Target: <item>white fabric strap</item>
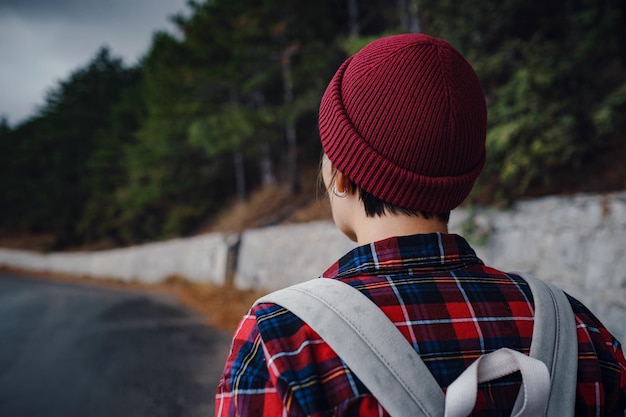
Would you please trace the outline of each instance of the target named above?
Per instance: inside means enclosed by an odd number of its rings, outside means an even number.
[[[551,417],[573,416],[575,411],[575,403],[577,379],[578,355],[578,343],[575,317],[568,299],[564,292],[553,284],[547,283],[528,274],[518,274],[527,282],[533,295],[535,311],[532,340],[530,350],[530,357],[537,358],[547,365],[551,378],[550,397],[544,416]],[[522,400],[520,391],[513,413],[520,409]]]
[[[520,370],[524,381],[512,414],[518,417],[537,416],[557,417],[574,415],[577,361],[577,336],[573,312],[565,294],[558,288],[532,277],[524,276],[533,294],[535,307],[535,316],[530,356],[505,348],[480,357],[449,387],[445,398],[438,384],[412,346],[381,310],[369,299],[358,290],[338,280],[330,279],[315,279],[277,291],[259,299],[256,303],[274,303],[287,308],[315,330],[358,377],[392,416],[437,417],[449,417],[467,416],[474,407],[477,393],[477,383],[498,378]]]
[[[444,395],[438,384],[410,343],[380,309],[369,299],[359,291],[338,280],[330,279],[314,279],[273,293],[259,299],[257,303],[275,303],[288,309],[313,328],[330,346],[392,416],[433,417],[443,417]]]
[[[523,395],[523,403],[519,411],[513,414],[514,417],[537,417],[542,415],[548,401],[550,390],[550,377],[547,368],[543,362],[525,355],[517,351],[506,348],[502,348],[493,352],[481,356],[468,367],[447,389],[445,399],[445,417],[467,417],[472,411],[476,402],[478,383],[494,380],[517,371],[521,372],[523,382],[520,390]]]

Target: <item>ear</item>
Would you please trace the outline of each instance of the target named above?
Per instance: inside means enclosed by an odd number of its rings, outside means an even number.
[[[351,194],[352,190],[350,190],[350,180],[343,174],[339,171],[337,171],[335,177],[335,183],[338,193],[342,193],[347,190],[349,194],[350,192]]]

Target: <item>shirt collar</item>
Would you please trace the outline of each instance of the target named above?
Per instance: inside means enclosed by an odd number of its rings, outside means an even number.
[[[398,272],[405,274],[422,273],[435,270],[460,268],[472,264],[483,264],[469,244],[460,235],[452,234],[432,233],[434,234],[421,234],[408,236],[394,237],[358,247],[349,252],[332,265],[322,276],[330,278],[342,278],[359,275],[375,275],[392,274]]]

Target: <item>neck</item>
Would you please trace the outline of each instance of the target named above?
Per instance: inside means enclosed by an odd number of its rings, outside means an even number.
[[[387,214],[383,216],[369,217],[364,216],[354,220],[354,236],[359,245],[362,245],[396,236],[405,236],[417,234],[440,233],[448,233],[447,225],[436,218],[426,219],[422,217],[412,216],[401,214]]]

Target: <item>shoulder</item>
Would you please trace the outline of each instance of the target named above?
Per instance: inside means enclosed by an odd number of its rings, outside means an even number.
[[[594,354],[601,363],[611,363],[615,364],[621,361],[623,367],[625,366],[622,348],[619,342],[602,323],[585,305],[575,298],[566,294],[572,307],[576,321],[579,344],[579,357],[585,352]]]
[[[274,377],[278,370],[277,365],[282,364],[282,356],[291,356],[298,351],[297,345],[302,343],[303,336],[298,340],[293,336],[305,333],[304,325],[297,317],[287,310],[275,304],[264,303],[253,305],[240,321],[232,340],[231,350],[224,371],[224,379],[238,385],[238,389],[245,387],[249,389],[261,389]],[[270,364],[273,368],[270,373]]]
[[[319,335],[312,330],[307,324],[291,311],[279,305],[271,303],[263,303],[254,306],[251,310],[251,314],[254,318],[256,326],[266,350],[268,353],[295,350],[299,349],[311,339],[319,339]]]
[[[584,407],[591,408],[594,414],[598,403],[601,403],[606,411],[606,415],[622,415],[626,410],[626,361],[620,344],[617,340],[588,308],[575,298],[568,295],[576,319],[578,342],[578,400],[584,397],[585,401],[578,401],[577,408]],[[601,400],[596,399],[599,389],[603,394]]]
[[[612,353],[619,351],[621,352],[621,345],[617,340],[596,316],[581,302],[577,299],[566,293],[565,293],[571,305],[576,321],[579,343],[587,342],[593,344],[593,349],[598,355],[603,352]]]

